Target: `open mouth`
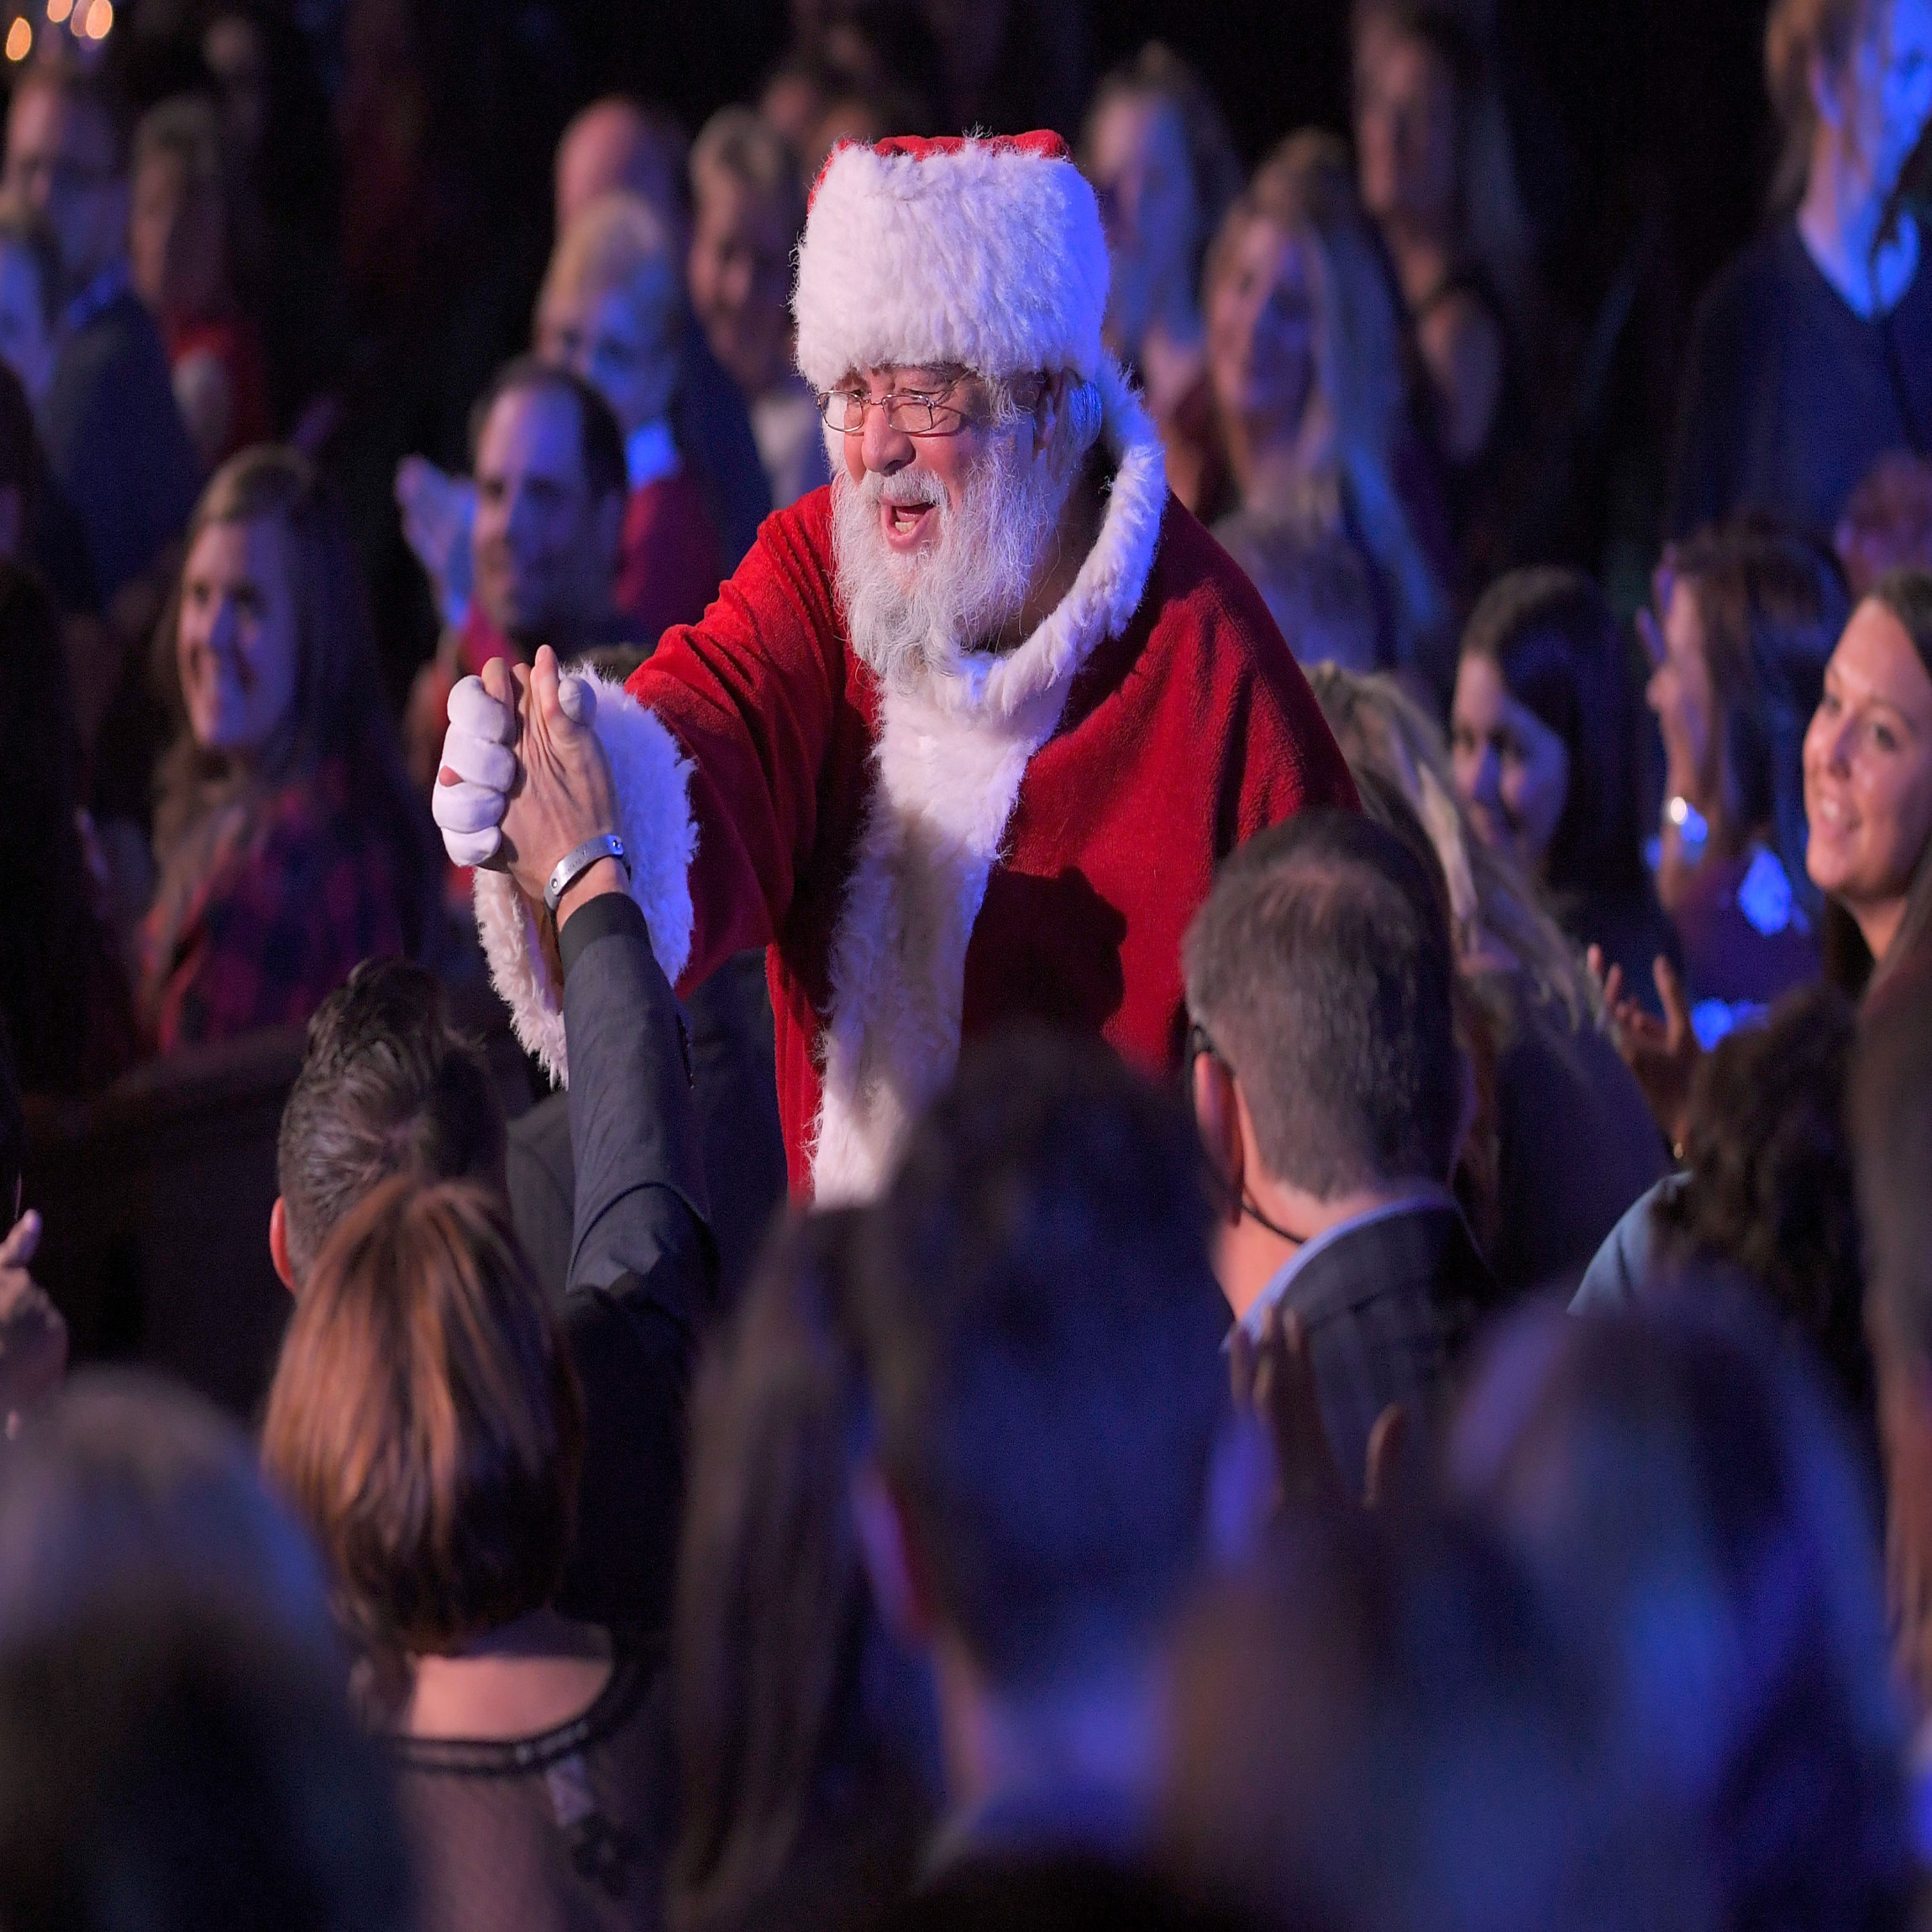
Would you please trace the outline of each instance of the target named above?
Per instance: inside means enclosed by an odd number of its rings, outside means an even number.
[[[936,506],[925,501],[898,502],[882,500],[880,508],[882,527],[888,543],[896,550],[906,551],[916,548],[925,538],[934,515]]]

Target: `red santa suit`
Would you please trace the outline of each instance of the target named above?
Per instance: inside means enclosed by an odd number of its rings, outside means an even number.
[[[764,946],[775,1019],[780,1107],[794,1191],[829,1200],[866,1198],[884,1183],[906,1124],[952,1075],[962,1040],[1023,1015],[1095,1032],[1150,1073],[1173,1068],[1185,1034],[1179,942],[1222,857],[1251,834],[1308,805],[1353,803],[1348,770],[1286,645],[1251,584],[1167,489],[1161,444],[1142,405],[1098,344],[1106,277],[1100,252],[1097,295],[1074,303],[1111,475],[1098,538],[1060,606],[1012,653],[951,652],[916,680],[884,682],[853,653],[838,608],[827,488],[775,515],[701,623],[670,631],[625,690],[600,689],[596,726],[612,762],[633,886],[667,973],[690,986],[738,948]],[[901,316],[890,343],[835,314],[830,346],[815,339],[811,223],[800,265],[800,365],[821,388],[854,367],[961,363],[999,373],[1082,366],[1034,318],[995,321],[1028,335],[1017,347],[922,333]],[[529,908],[506,875],[479,872],[476,903],[485,948],[523,1040],[560,1079],[568,1076],[560,1011]],[[977,141],[937,147],[1053,172],[1053,190],[1089,213],[1074,239],[1101,251],[1091,195],[1058,149]],[[814,223],[831,185],[866,189],[930,165],[928,144],[902,155],[889,144],[835,154],[814,201]],[[971,261],[995,281],[1013,265]]]

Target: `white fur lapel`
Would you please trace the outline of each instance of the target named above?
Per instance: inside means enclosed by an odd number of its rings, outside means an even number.
[[[1064,601],[1012,654],[962,656],[911,693],[887,689],[882,701],[875,780],[830,951],[831,1009],[822,1040],[824,1084],[811,1161],[815,1194],[826,1204],[869,1198],[883,1187],[904,1127],[950,1078],[957,1063],[966,949],[1028,762],[1057,728],[1072,681],[1098,643],[1126,628],[1145,594],[1167,496],[1163,449],[1150,418],[1111,363],[1102,371],[1103,435],[1118,465],[1099,537]]]
[[[689,958],[694,921],[688,869],[696,846],[696,828],[688,802],[689,763],[664,726],[617,684],[585,672],[596,688],[594,726],[610,760],[619,807],[619,832],[633,867],[631,891],[645,916],[655,958],[668,979],[675,982]],[[506,873],[479,870],[475,874],[474,898],[478,929],[494,984],[509,1008],[517,1037],[554,1082],[568,1084],[568,1060],[560,994],[542,948],[531,906]]]

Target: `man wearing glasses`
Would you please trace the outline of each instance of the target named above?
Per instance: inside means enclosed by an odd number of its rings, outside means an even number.
[[[554,979],[529,901],[629,882],[665,971],[688,987],[738,948],[765,946],[774,1009],[780,1107],[794,1191],[829,1201],[869,1197],[888,1175],[903,1127],[952,1074],[961,1039],[1023,1015],[1096,1033],[1151,1071],[1174,1064],[1184,1032],[1179,939],[1221,858],[1248,835],[1311,804],[1353,803],[1352,781],[1291,655],[1252,587],[1168,491],[1158,435],[1100,340],[1108,263],[1095,201],[1054,135],[841,146],[815,186],[794,293],[799,369],[821,397],[834,480],[774,517],[702,622],[669,632],[627,688],[574,690],[570,717],[593,718],[608,778],[576,769],[582,744],[533,727],[528,685],[504,670],[457,687],[435,804],[452,856],[479,874],[478,924],[525,1041],[564,1071]]]
[[[103,604],[144,572],[185,527],[200,486],[199,467],[176,405],[166,356],[158,331],[131,286],[128,260],[129,134],[126,109],[105,78],[58,62],[29,66],[16,85],[7,120],[3,191],[45,218],[57,239],[65,278],[60,351],[42,422],[53,470],[85,524],[96,589]]]

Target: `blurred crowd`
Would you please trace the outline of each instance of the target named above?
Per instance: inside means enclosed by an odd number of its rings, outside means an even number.
[[[1087,84],[1084,23],[1070,4],[797,4],[790,50],[693,131],[651,99],[602,93],[540,7],[459,55],[464,23],[428,4],[39,0],[13,22],[0,200],[0,1928],[1077,1927],[1856,1929],[1932,1919],[1932,0],[1769,0],[1761,76],[1781,139],[1761,221],[1694,306],[1641,592],[1577,531],[1567,467],[1610,345],[1575,324],[1531,218],[1491,14],[1478,0],[1357,0],[1348,125],[1286,129],[1247,165],[1202,74],[1158,41]],[[514,1108],[456,1005],[491,995],[471,865],[432,820],[465,692],[519,693],[582,768],[571,666],[622,685],[671,637],[706,659],[707,611],[756,612],[747,561],[839,485],[881,397],[819,391],[799,372],[793,285],[814,187],[843,143],[1039,128],[1063,134],[1104,224],[1106,346],[1153,420],[1172,497],[1252,587],[1359,798],[1218,843],[1211,890],[1173,911],[1185,1010],[1158,1077],[1065,1026],[975,1030],[869,1201],[788,1206],[784,990],[748,927],[693,984],[621,890],[527,923],[559,992]],[[305,1042],[281,1121],[269,1255],[292,1299],[265,1408],[244,1427],[160,1375],[70,1359],[64,1313],[36,1283],[30,1125],[276,1028]],[[776,769],[806,724],[777,716],[752,749]]]

